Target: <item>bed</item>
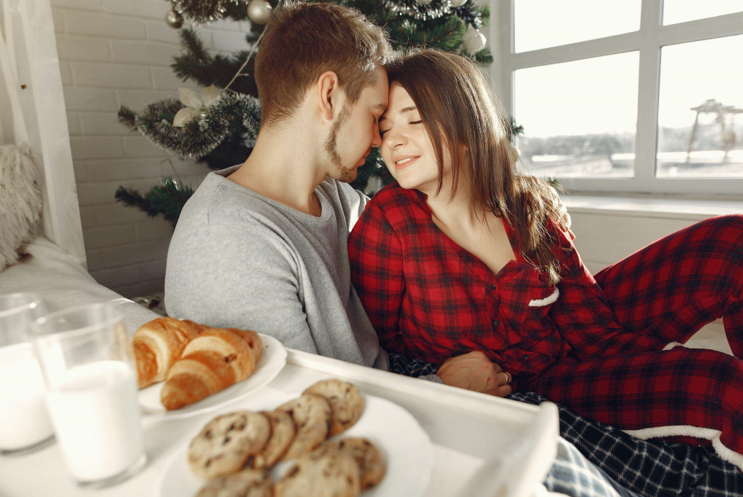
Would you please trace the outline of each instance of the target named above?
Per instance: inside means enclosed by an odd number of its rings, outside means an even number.
[[[39,236],[24,249],[26,253],[19,262],[0,273],[0,294],[20,292],[31,292],[39,294],[47,303],[50,311],[56,311],[79,305],[110,302],[117,306],[124,315],[128,331],[133,332],[144,323],[159,316],[153,312],[101,285],[84,269],[82,265],[60,247],[43,236]]]

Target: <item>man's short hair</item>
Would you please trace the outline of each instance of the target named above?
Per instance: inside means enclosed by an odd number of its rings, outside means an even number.
[[[326,71],[332,71],[336,73],[348,99],[353,103],[357,101],[363,89],[375,82],[377,66],[385,64],[391,55],[391,48],[386,32],[366,19],[361,13],[345,7],[328,3],[287,2],[275,12],[264,33],[255,62],[255,78],[259,92],[263,124],[271,124],[291,116],[300,105],[308,88]]]

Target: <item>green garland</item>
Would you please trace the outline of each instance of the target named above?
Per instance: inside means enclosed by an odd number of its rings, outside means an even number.
[[[173,120],[176,113],[184,107],[182,103],[173,99],[168,99],[148,105],[141,114],[136,114],[124,106],[120,112],[120,122],[148,137],[151,141],[182,159],[201,159],[211,152],[229,136],[240,134],[246,144],[252,148],[260,128],[260,103],[255,97],[231,92],[223,92],[213,105],[205,109],[199,119],[190,122],[182,128],[173,126]]]

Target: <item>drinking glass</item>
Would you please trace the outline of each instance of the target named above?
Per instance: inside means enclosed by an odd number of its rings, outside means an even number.
[[[46,383],[48,409],[60,448],[69,472],[80,486],[99,488],[123,481],[138,472],[146,463],[137,392],[136,372],[134,356],[122,315],[112,304],[94,304],[57,312],[40,318],[28,328]]]
[[[30,293],[14,293],[0,296],[0,407],[0,453],[7,455],[14,454],[18,455],[27,453],[47,446],[53,435],[53,430],[44,400],[44,381],[31,345],[26,341],[25,330],[28,325],[44,314],[44,303],[39,295]]]

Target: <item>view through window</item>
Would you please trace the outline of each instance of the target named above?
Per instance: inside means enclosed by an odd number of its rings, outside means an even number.
[[[504,66],[512,76],[506,91],[512,114],[525,131],[517,143],[523,164],[536,175],[563,178],[569,185],[588,189],[650,191],[695,192],[702,178],[708,190],[743,194],[743,38],[743,0],[609,0],[598,2],[590,0],[513,0],[510,8],[513,47],[504,57]]]

